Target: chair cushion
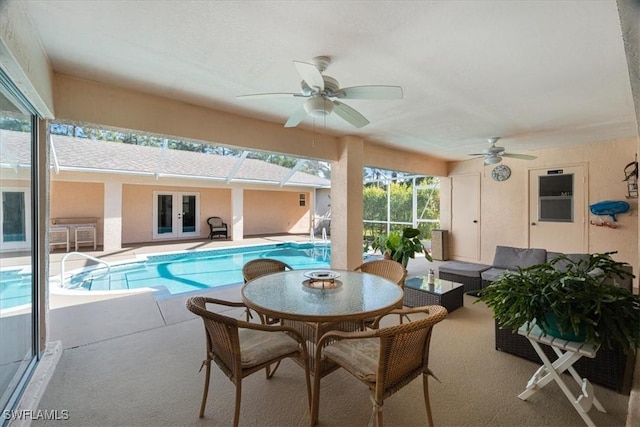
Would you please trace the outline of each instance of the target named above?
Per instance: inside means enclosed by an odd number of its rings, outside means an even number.
[[[242,368],[247,368],[261,364],[278,357],[297,351],[299,347],[299,343],[284,332],[271,332],[248,329],[239,329],[239,336],[241,351],[241,362]]]
[[[365,338],[361,339],[347,339],[338,341],[329,345],[323,350],[323,354],[328,358],[334,361],[344,367],[348,367],[358,378],[368,382],[374,382],[376,377],[380,347],[378,338]]]
[[[519,267],[524,268],[539,264],[545,263],[547,259],[547,254],[545,249],[525,248],[519,248],[503,246],[497,246],[492,267],[512,270],[516,271]]]

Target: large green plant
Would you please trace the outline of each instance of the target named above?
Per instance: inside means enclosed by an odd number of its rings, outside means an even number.
[[[611,348],[613,344],[618,344],[628,352],[640,347],[640,297],[617,285],[621,278],[632,277],[628,264],[614,261],[610,255],[616,252],[590,255],[588,260],[576,262],[562,256],[546,263],[507,273],[479,292],[479,298],[476,302],[483,301],[492,311],[500,327],[515,330],[526,324],[530,331],[534,320],[544,330],[551,331],[553,318],[561,333],[585,334],[585,342]]]
[[[420,240],[420,230],[410,227],[405,227],[402,232],[396,231],[392,231],[387,234],[380,234],[372,243],[372,249],[378,250],[386,256],[401,263],[406,270],[409,258],[415,258],[415,253],[424,253],[427,260],[432,262],[432,257],[428,252],[424,250],[424,246]]]

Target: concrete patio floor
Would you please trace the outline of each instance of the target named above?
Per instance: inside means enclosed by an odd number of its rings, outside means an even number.
[[[76,303],[56,303],[52,297],[49,315],[49,329],[47,333],[47,342],[60,344],[59,352],[68,349],[88,345],[148,331],[190,320],[192,316],[185,308],[185,302],[191,294],[178,295],[171,298],[158,299],[149,291],[126,296],[116,295],[102,299],[88,300],[78,299]],[[304,242],[309,241],[309,236],[291,235],[255,237],[237,242],[218,240],[204,240],[138,245],[127,247],[117,251],[83,251],[83,253],[112,262],[130,260],[142,255],[189,250],[260,244],[293,241]],[[633,387],[629,399],[629,408],[627,426],[640,426],[640,358],[637,358]],[[30,390],[24,395],[31,401],[37,401],[39,394],[43,393],[55,367],[55,363],[48,366],[44,364],[35,378],[41,377],[40,386]],[[437,270],[442,261],[429,262],[422,256],[418,255],[415,259],[410,261],[408,268],[408,276],[425,275],[430,268]],[[198,291],[199,295],[213,295],[218,298],[233,300],[240,300],[240,283],[212,289],[206,292]],[[61,260],[68,254],[59,250],[50,254],[50,276],[59,274]],[[67,269],[82,268],[90,262],[85,258],[75,256],[67,261]],[[20,262],[19,257],[13,257],[12,262]],[[465,297],[465,304],[471,297]]]

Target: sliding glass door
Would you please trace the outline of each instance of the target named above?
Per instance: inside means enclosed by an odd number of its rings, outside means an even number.
[[[36,259],[33,235],[34,220],[33,207],[34,181],[35,117],[30,115],[24,106],[20,105],[13,93],[0,80],[0,283],[0,411],[13,409],[33,368],[37,362],[38,352],[36,336],[38,313],[38,292],[32,271],[36,271]],[[7,420],[0,419],[0,424]]]

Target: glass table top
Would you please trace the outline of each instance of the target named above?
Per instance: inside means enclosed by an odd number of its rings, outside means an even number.
[[[451,291],[455,289],[463,286],[463,284],[437,278],[435,278],[433,284],[429,284],[427,276],[417,276],[412,278],[405,280],[405,287],[409,287],[415,289],[420,290],[434,294],[444,294]]]
[[[314,270],[296,270],[271,274],[254,279],[242,287],[242,299],[250,307],[264,314],[287,319],[313,321],[329,321],[370,318],[391,310],[403,297],[402,289],[396,284],[384,278],[366,273],[351,271],[329,269],[322,272],[333,272],[340,275],[335,280],[335,287],[323,289],[311,287],[304,284],[314,274],[308,274]]]

